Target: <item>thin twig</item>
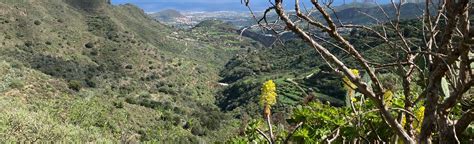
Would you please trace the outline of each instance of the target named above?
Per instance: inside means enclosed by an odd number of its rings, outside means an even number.
[[[256,129],[258,133],[264,137],[270,144],[272,144],[272,141],[271,140],[264,132],[257,128],[258,129]]]
[[[285,137],[284,143],[287,144],[293,135],[303,124],[303,122],[299,122],[301,123],[298,123],[294,129],[290,132],[286,138]]]

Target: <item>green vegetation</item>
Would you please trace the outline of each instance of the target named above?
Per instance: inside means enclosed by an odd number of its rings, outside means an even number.
[[[215,106],[214,94],[218,92],[217,82],[220,78],[218,72],[228,59],[240,50],[238,35],[230,33],[220,38],[231,45],[201,41],[188,31],[179,31],[179,34],[173,35],[174,29],[154,21],[138,8],[131,5],[111,6],[104,0],[78,1],[48,0],[50,1],[0,2],[0,8],[4,10],[0,18],[0,47],[1,73],[0,103],[2,107],[0,119],[0,141],[59,141],[100,142],[179,141],[187,143],[223,141],[231,137],[233,131],[237,129],[238,121]],[[211,26],[205,32],[214,33],[225,33]],[[28,15],[21,14],[28,8]]]
[[[284,46],[276,46],[266,49],[255,49],[243,52],[231,59],[226,65],[226,69],[221,71],[222,81],[231,85],[222,91],[222,95],[218,97],[218,104],[221,108],[234,114],[234,116],[243,119],[244,123],[241,127],[241,135],[229,141],[238,143],[259,142],[268,141],[256,130],[259,129],[269,134],[269,130],[263,122],[261,113],[265,112],[262,106],[257,105],[260,93],[260,85],[267,80],[273,79],[277,86],[278,102],[272,109],[273,129],[277,143],[287,140],[299,143],[314,143],[326,141],[336,137],[333,142],[342,143],[343,139],[378,140],[389,142],[393,142],[395,133],[389,127],[378,112],[373,112],[375,104],[362,96],[359,92],[344,87],[343,77],[336,75],[317,55],[313,49],[296,40],[288,41]],[[363,30],[352,30],[348,35],[344,35],[352,44],[358,48],[368,61],[379,63],[385,63],[389,61],[397,61],[398,57],[393,56],[394,53],[401,53],[399,49],[390,48],[386,43],[376,38],[376,34]],[[384,93],[385,102],[394,108],[389,110],[396,115],[399,109],[403,109],[404,102],[402,82],[397,75],[397,71],[378,70],[379,78],[383,85],[389,89]],[[416,27],[421,27],[421,21],[410,20],[401,22],[401,30],[406,37],[412,41],[414,45],[421,44],[421,31]],[[346,55],[338,49],[330,49],[350,67],[359,69],[353,58]],[[415,119],[423,120],[424,105],[416,105],[414,108],[417,113]],[[411,87],[411,92],[416,98],[422,92],[419,85]],[[470,132],[473,128],[469,128],[463,135],[462,141],[468,141],[473,136]],[[392,31],[388,30],[387,37],[397,43],[397,35]],[[359,74],[366,83],[371,83],[366,73],[363,71]],[[457,105],[454,116],[459,117],[460,108],[470,106],[463,104],[465,106]],[[353,109],[370,112],[360,114],[354,113]],[[418,122],[414,122],[413,127],[418,129],[422,126]],[[302,122],[302,123],[293,134],[292,130]],[[417,75],[414,81],[421,83]],[[347,94],[352,94],[351,98],[347,99]],[[382,29],[375,25],[373,29]],[[331,47],[328,43],[322,43],[326,46]],[[355,102],[354,106],[347,105]],[[413,51],[419,47],[412,47]],[[416,59],[417,63],[423,59]]]
[[[391,142],[394,134],[376,111],[370,110],[375,106],[358,92],[343,83],[344,79],[332,71],[311,47],[300,40],[294,39],[268,47],[246,37],[240,37],[237,29],[229,23],[213,20],[205,21],[188,30],[175,29],[155,21],[138,8],[129,4],[116,6],[110,5],[108,0],[79,0],[17,1],[0,1],[0,91],[0,141],[10,142],[22,141],[31,142],[56,141],[98,143],[130,143],[143,142],[204,143],[223,142],[244,143],[255,142],[263,144],[266,140],[257,130],[270,131],[264,120],[271,119],[275,142],[315,143],[331,139],[337,133],[347,138],[376,139]],[[391,48],[384,42],[375,38],[376,34],[363,30],[352,30],[345,37],[365,55],[368,61],[375,62],[395,61],[399,58],[390,54],[400,52]],[[391,89],[382,93],[395,108],[404,108],[401,81],[395,77],[396,71],[380,71],[379,78],[383,84]],[[400,23],[403,34],[415,43],[421,43],[420,21],[411,20]],[[353,69],[360,69],[352,58],[335,47],[332,51]],[[456,106],[453,116],[458,117],[472,102]],[[424,106],[416,105],[416,119],[423,119]],[[464,133],[466,139],[473,138],[474,130],[472,126]],[[395,40],[397,36],[393,31],[387,30],[388,39]],[[353,114],[353,108],[370,111],[363,114]],[[411,92],[418,96],[422,90],[414,85]],[[365,72],[361,70],[360,75],[365,82],[370,83]],[[340,137],[333,142],[344,143]],[[382,27],[371,26],[378,31]],[[263,110],[266,118],[261,118]],[[419,123],[413,126],[419,128]],[[351,101],[354,105],[349,107]]]

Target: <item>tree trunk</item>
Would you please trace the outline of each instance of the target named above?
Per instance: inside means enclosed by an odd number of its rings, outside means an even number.
[[[453,126],[448,118],[449,114],[449,113],[445,111],[440,111],[439,113],[439,117],[438,122],[440,134],[439,135],[439,143],[446,144],[453,144],[460,143],[455,133],[455,131],[454,124]]]
[[[429,87],[428,86],[429,90],[427,93],[427,99],[425,103],[425,107],[426,107],[424,114],[424,119],[422,123],[422,126],[419,138],[419,142],[424,143],[431,143],[431,136],[435,126],[435,122],[437,119],[438,114],[437,114],[439,95],[439,90],[441,87],[440,82],[436,82],[438,83],[433,83],[431,88]]]

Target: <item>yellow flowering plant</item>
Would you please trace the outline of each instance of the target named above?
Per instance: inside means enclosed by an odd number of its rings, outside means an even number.
[[[346,75],[345,77],[343,77],[344,88],[347,92],[346,105],[348,106],[352,105],[350,104],[357,101],[357,100],[358,99],[354,98],[355,89],[358,87],[353,83],[351,81]],[[359,70],[355,69],[351,69],[351,73],[357,76],[359,76]]]
[[[392,99],[394,94],[393,93],[391,90],[387,90],[385,91],[383,97],[384,95],[384,104],[385,102],[387,106],[391,106],[392,104]]]
[[[415,127],[417,132],[419,133],[421,130],[421,125],[424,118],[425,107],[424,106],[420,106],[415,112],[415,117],[419,120],[417,121],[416,121],[413,123]]]
[[[353,84],[347,76],[346,75],[343,79],[344,84],[344,88],[347,90],[352,89],[356,89],[357,87],[354,83]],[[351,69],[351,73],[354,75],[359,76],[360,72],[359,74],[359,70],[355,69]]]
[[[264,106],[264,116],[266,117],[270,115],[270,109],[272,105],[276,104],[276,99],[277,95],[276,90],[276,84],[272,81],[274,80],[267,80],[263,85],[261,89],[260,104]]]
[[[269,143],[274,143],[275,139],[275,137],[273,133],[271,121],[271,109],[270,111],[272,105],[276,104],[277,100],[276,85],[273,81],[274,80],[267,80],[263,85],[261,89],[260,102],[260,104],[264,106],[264,110],[263,115],[267,122],[269,131],[269,139],[267,139]]]
[[[414,115],[416,119],[413,123],[412,125],[415,129],[417,133],[421,132],[421,125],[424,118],[425,107],[423,106],[418,107],[414,112]],[[406,120],[405,116],[404,116],[401,122],[402,127],[405,127],[406,124]]]

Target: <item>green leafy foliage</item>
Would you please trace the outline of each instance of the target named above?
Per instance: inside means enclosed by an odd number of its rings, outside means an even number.
[[[300,106],[295,109],[290,121],[297,122],[305,122],[295,133],[292,138],[293,141],[300,143],[311,143],[318,142],[322,141],[332,134],[335,129],[343,127],[346,129],[350,129],[352,127],[346,123],[346,119],[349,119],[349,110],[346,108],[336,108],[329,105],[318,102],[314,102],[309,104],[308,106]],[[344,135],[347,137],[352,137],[349,132],[348,135]]]
[[[274,115],[278,114],[279,110],[290,114],[283,118],[284,122],[278,121],[274,122],[275,127],[281,126],[286,128],[276,130],[277,142],[283,142],[284,138],[291,134],[292,127],[301,122],[303,123],[290,137],[291,141],[298,143],[323,143],[332,138],[334,143],[341,143],[345,140],[357,139],[363,141],[378,140],[388,142],[396,142],[395,134],[380,115],[374,102],[355,90],[352,100],[353,105],[348,107],[336,107],[338,102],[345,100],[346,90],[342,89],[342,78],[332,73],[328,67],[322,66],[313,66],[300,61],[295,64],[292,63],[294,59],[281,55],[266,62],[266,57],[277,55],[270,51],[279,51],[278,47],[274,47],[270,50],[259,49],[255,52],[237,56],[226,65],[229,69],[222,70],[223,82],[232,83],[223,93],[230,93],[235,92],[240,94],[227,95],[226,99],[219,99],[220,102],[231,103],[233,107],[229,110],[245,111],[258,116],[262,109],[251,104],[253,96],[259,87],[252,84],[263,79],[274,79],[278,86],[278,94],[282,99],[276,105]],[[390,54],[400,53],[400,50],[394,49],[382,41],[378,40],[373,33],[362,30],[352,30],[349,35],[344,35],[358,48],[368,61],[380,63],[395,62],[399,58]],[[388,106],[389,112],[399,119],[402,126],[406,127],[405,116],[402,111],[405,106],[405,97],[403,93],[402,81],[398,79],[399,71],[378,70],[376,75],[386,89],[383,100]],[[408,20],[401,23],[400,27],[404,35],[416,44],[421,44],[420,38],[422,36],[418,27],[421,27],[421,22],[414,20]],[[415,123],[413,122],[414,131],[419,132],[420,126],[419,122],[423,119],[424,106],[420,104],[413,107]],[[338,57],[342,57],[344,62],[357,69],[354,59],[334,50]],[[410,86],[410,94],[416,99],[422,91],[422,84]],[[247,133],[235,139],[236,142],[246,141],[250,142],[254,139]],[[260,63],[272,64],[272,69],[268,72],[258,70]],[[361,71],[362,80],[371,88],[373,84],[365,72]],[[310,59],[312,55],[303,50],[294,53],[304,53],[303,59]],[[392,40],[399,36],[389,29],[388,38]],[[283,70],[287,68],[297,72],[288,74]],[[419,81],[419,74],[415,72],[413,81]],[[444,93],[449,93],[449,86],[444,86]],[[296,64],[303,64],[306,69],[298,68]],[[293,52],[286,52],[285,55],[293,55]],[[281,67],[287,64],[293,64],[289,67]],[[381,29],[376,25],[373,29]],[[457,112],[453,117],[460,116]],[[244,97],[246,101],[239,101]],[[418,50],[417,46],[411,49]],[[284,61],[277,64],[280,60]],[[465,140],[468,136],[461,139]]]

